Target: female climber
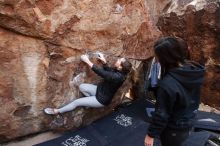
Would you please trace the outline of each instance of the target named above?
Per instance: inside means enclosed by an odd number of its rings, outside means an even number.
[[[92,63],[87,55],[83,55],[81,56],[81,60],[87,64],[97,75],[103,78],[103,81],[99,82],[97,86],[92,84],[80,84],[79,89],[86,97],[81,98],[77,99],[66,105],[61,108],[45,108],[44,111],[47,114],[49,114],[53,115],[60,114],[74,110],[76,107],[83,106],[97,108],[103,107],[109,105],[114,95],[121,85],[122,85],[126,78],[132,67],[131,63],[126,59],[124,58],[120,58],[116,61],[115,65],[115,69],[107,66],[107,62],[102,53],[97,54],[99,60],[103,63],[103,67],[98,67],[98,66]]]

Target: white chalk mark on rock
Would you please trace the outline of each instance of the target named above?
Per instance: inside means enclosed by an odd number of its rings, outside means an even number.
[[[117,14],[122,13],[122,12],[124,8],[124,6],[123,8],[120,4],[116,4],[115,12],[113,13]]]
[[[29,82],[29,86],[28,86],[31,93],[31,99],[33,103],[32,109],[34,114],[35,113],[37,112],[34,112],[35,110],[34,106],[36,102],[37,98],[36,92],[37,80],[37,74],[38,68],[40,61],[40,55],[36,53],[28,53],[30,54],[26,54],[22,59],[24,67],[24,70],[27,76],[27,78]]]

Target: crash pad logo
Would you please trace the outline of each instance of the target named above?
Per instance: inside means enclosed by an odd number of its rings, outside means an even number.
[[[127,127],[131,125],[132,125],[132,117],[129,117],[123,114],[119,115],[114,119],[117,123],[118,124],[122,126]]]
[[[63,146],[86,146],[86,143],[90,141],[91,140],[88,140],[79,136],[80,135],[76,135],[73,139],[73,137],[71,137],[67,139],[63,142],[62,143]]]

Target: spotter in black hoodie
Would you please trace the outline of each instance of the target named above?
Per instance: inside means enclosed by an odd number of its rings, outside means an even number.
[[[204,80],[205,68],[198,64],[193,63],[188,63],[180,67],[172,69],[166,74],[159,84],[157,99],[155,110],[153,117],[152,116],[152,121],[148,129],[148,136],[155,138],[159,138],[162,131],[166,128],[180,130],[184,130],[191,129],[195,120],[196,112],[199,106],[200,100],[200,94],[201,86]]]

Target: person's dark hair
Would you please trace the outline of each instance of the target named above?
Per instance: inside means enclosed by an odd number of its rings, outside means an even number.
[[[157,56],[163,70],[164,68],[165,72],[168,70],[179,66],[179,63],[184,63],[185,57],[185,52],[182,48],[182,47],[177,39],[173,37],[163,37],[156,42],[154,46],[154,50],[156,55]]]
[[[126,60],[121,62],[122,70],[123,73],[127,74],[131,71],[132,65],[127,59],[124,59]]]
[[[177,39],[180,45],[180,48],[184,51],[185,55],[184,54],[185,58],[185,59],[190,60],[190,50],[189,50],[187,42],[182,39],[183,38],[177,37]]]

